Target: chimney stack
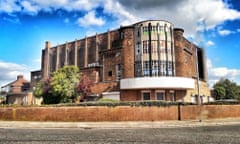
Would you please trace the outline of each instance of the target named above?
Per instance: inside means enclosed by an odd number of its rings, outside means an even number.
[[[177,35],[183,36],[184,30],[185,29],[179,28],[174,28],[174,33],[179,34]]]
[[[45,49],[47,49],[51,47],[51,42],[50,41],[46,41],[45,44]]]
[[[22,79],[23,79],[23,75],[18,75],[17,78],[17,80]]]

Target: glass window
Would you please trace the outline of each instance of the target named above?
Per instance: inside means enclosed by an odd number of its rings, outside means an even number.
[[[143,41],[143,53],[148,53],[148,41]]]
[[[148,26],[144,26],[143,29],[143,34],[146,35],[148,34]]]
[[[165,61],[161,61],[160,72],[161,70],[161,76],[166,76],[166,62]]]
[[[108,76],[111,77],[112,75],[112,71],[108,71]]]
[[[140,61],[137,61],[135,64],[135,74],[137,77],[141,77],[142,75],[142,65]]]
[[[161,91],[163,92],[156,92],[156,99],[159,100],[165,100],[165,92]]]
[[[137,42],[137,54],[140,54],[141,50],[140,51],[141,47],[141,42]]]
[[[121,71],[122,67],[121,69],[121,64],[117,64],[116,67],[117,76],[117,80],[118,82],[121,78],[121,74],[122,72]]]
[[[168,72],[169,76],[173,76],[173,67],[172,62],[168,62]]]
[[[153,40],[151,43],[152,53],[157,53],[157,47],[158,49],[157,45],[158,47],[157,42],[158,41]]]
[[[138,27],[137,36],[140,37],[141,31],[140,33],[141,29],[139,28]]]
[[[171,91],[170,93],[170,97],[171,101],[173,101],[174,102],[176,98],[175,99],[175,95],[174,91]]]
[[[153,76],[157,76],[158,74],[158,61],[153,61],[152,70],[152,74]]]
[[[121,32],[120,35],[120,39],[124,39],[124,32]]]
[[[142,95],[142,99],[145,100],[150,100],[150,92],[143,92]]]
[[[143,69],[144,73],[144,76],[149,76],[150,74],[149,65],[149,61],[144,61],[144,65]]]

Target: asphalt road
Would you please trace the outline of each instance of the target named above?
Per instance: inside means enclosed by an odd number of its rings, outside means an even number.
[[[240,125],[226,125],[224,126],[184,127],[180,128],[142,128],[120,129],[101,129],[97,128],[87,129],[76,128],[66,129],[26,129],[4,128],[0,128],[0,144],[53,144],[105,144],[167,144],[210,144],[240,144]]]

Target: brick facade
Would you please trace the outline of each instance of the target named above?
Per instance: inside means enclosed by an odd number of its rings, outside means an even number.
[[[179,106],[173,105],[175,106],[156,107],[158,106],[143,106],[139,107],[129,106],[122,106],[110,107],[100,106],[78,107],[0,107],[0,120],[15,121],[66,121],[75,121],[79,122],[90,121],[100,122],[105,121],[153,121],[176,120],[201,120],[223,118],[240,118],[240,105],[204,105],[200,106],[194,105],[187,105]]]
[[[18,75],[16,80],[2,87],[2,90],[6,92],[6,103],[8,104],[25,105],[41,104],[41,100],[38,100],[38,98],[35,98],[30,91],[30,82],[24,79],[23,75]]]
[[[196,87],[194,84],[193,88],[179,88],[175,87],[161,88],[163,87],[153,88],[149,87],[137,89],[123,89],[119,86],[123,79],[134,79],[138,77],[183,77],[197,81],[197,69],[198,67],[201,87],[204,87],[201,93],[206,96],[210,95],[208,86],[207,84],[205,55],[203,50],[187,40],[183,35],[184,29],[173,28],[173,24],[165,21],[156,21],[145,21],[141,22],[114,30],[77,40],[53,47],[50,46],[50,42],[46,42],[45,48],[42,52],[42,69],[41,69],[43,78],[49,77],[51,73],[66,65],[74,65],[79,67],[80,71],[84,73],[96,82],[92,89],[92,92],[100,95],[104,92],[120,91],[120,100],[126,101],[143,100],[142,93],[144,91],[150,91],[150,100],[157,100],[156,95],[158,91],[164,91],[164,99],[167,101],[191,101],[191,96],[197,94]],[[197,53],[199,57],[195,57]]]

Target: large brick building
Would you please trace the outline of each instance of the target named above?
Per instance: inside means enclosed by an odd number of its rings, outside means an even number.
[[[206,64],[204,50],[195,45],[189,41],[183,36],[184,30],[179,28],[174,28],[173,24],[169,22],[160,20],[143,21],[129,26],[121,27],[118,29],[77,40],[52,47],[50,42],[46,42],[45,49],[42,50],[42,65],[41,72],[37,71],[37,74],[41,73],[43,78],[49,77],[51,73],[66,65],[75,65],[85,74],[96,83],[92,88],[92,93],[107,97],[118,98],[123,101],[148,100],[184,101],[187,102],[197,102],[198,88],[200,89],[201,100],[205,102],[209,100],[210,93],[207,81]],[[36,74],[32,71],[32,80]]]

